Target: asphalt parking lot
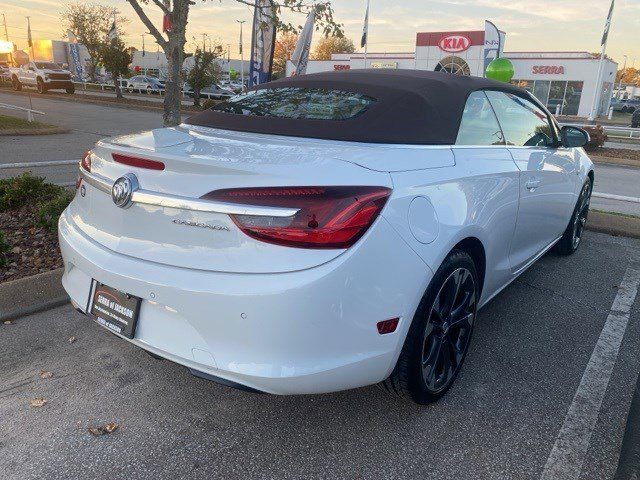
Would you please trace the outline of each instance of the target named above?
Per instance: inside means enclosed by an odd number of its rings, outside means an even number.
[[[156,360],[66,306],[0,325],[0,477],[13,479],[84,478],[328,478],[540,479],[553,450],[570,449],[564,463],[571,475],[561,478],[610,479],[615,471],[640,362],[640,299],[631,304],[619,351],[605,332],[622,301],[634,302],[628,285],[629,273],[640,270],[640,241],[587,232],[581,250],[571,258],[548,254],[481,311],[469,356],[459,379],[447,396],[434,406],[420,407],[392,398],[375,386],[327,395],[284,397],[253,394],[227,388],[191,376],[184,368],[169,362]],[[614,371],[596,370],[596,382],[589,383],[589,373],[603,340]],[[112,422],[120,426],[115,432],[95,438],[86,429]],[[30,407],[29,400],[40,396],[48,401],[40,408]],[[566,414],[577,406],[584,414],[576,419]],[[52,378],[40,378],[42,370],[52,372]]]

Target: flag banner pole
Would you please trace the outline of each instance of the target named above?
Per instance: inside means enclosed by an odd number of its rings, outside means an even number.
[[[250,73],[249,86],[255,86],[270,81],[272,69],[276,32],[276,24],[273,11],[274,6],[271,0],[256,0],[252,28],[252,36],[250,66]]]
[[[602,79],[605,56],[611,22],[614,9],[615,0],[612,0],[606,22],[601,42],[602,47],[598,66],[598,70],[596,78],[595,91],[592,106],[589,115],[588,120],[593,121],[597,118],[602,92]]]
[[[368,46],[368,30],[369,18],[370,0],[367,0],[365,16],[363,29],[363,33],[361,39],[361,48],[364,48],[364,68],[368,67],[367,66]]]
[[[484,52],[484,62],[483,75],[485,75],[488,67],[491,62],[500,56],[501,43],[500,40],[500,33],[495,24],[488,20],[485,20]]]
[[[299,36],[294,50],[291,56],[291,60],[295,67],[295,75],[304,75],[306,72],[315,22],[315,9],[312,9],[309,13],[302,31]]]

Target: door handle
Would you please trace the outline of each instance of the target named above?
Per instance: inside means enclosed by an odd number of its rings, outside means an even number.
[[[540,185],[541,181],[537,179],[531,179],[526,182],[525,186],[528,190],[532,192],[536,190]]]

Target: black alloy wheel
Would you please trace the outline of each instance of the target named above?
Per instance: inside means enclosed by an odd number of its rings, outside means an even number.
[[[423,405],[434,402],[441,398],[453,384],[463,365],[470,343],[476,317],[481,288],[475,263],[466,251],[455,249],[447,257],[435,273],[415,313],[394,370],[388,378],[381,383],[381,387],[389,392]]]
[[[579,200],[577,212],[575,216],[573,227],[573,238],[572,236],[574,250],[577,249],[581,240],[585,225],[588,217],[591,195],[591,183],[587,182],[583,187]]]
[[[570,255],[576,251],[581,243],[585,225],[587,221],[589,209],[592,190],[592,182],[589,177],[583,186],[568,226],[556,246],[556,251],[562,255]]]
[[[448,388],[459,371],[470,341],[477,308],[477,292],[474,278],[471,272],[465,268],[458,268],[452,272],[442,285],[436,297],[431,309],[424,334],[424,339],[422,355],[422,372],[425,383],[429,391],[436,394]]]

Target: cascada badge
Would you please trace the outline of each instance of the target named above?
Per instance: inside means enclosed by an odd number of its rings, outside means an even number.
[[[128,173],[115,181],[112,187],[111,192],[112,199],[115,205],[121,208],[128,208],[132,203],[132,197],[134,192],[140,187],[136,176],[132,173]]]

